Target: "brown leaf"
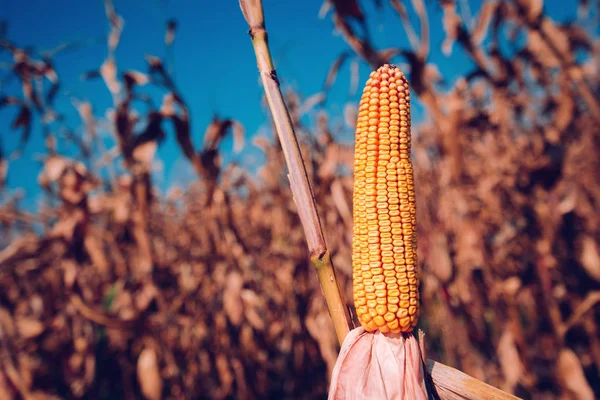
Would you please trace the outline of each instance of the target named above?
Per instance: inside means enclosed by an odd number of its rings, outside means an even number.
[[[441,73],[435,64],[429,63],[427,63],[423,71],[423,79],[430,84],[438,84],[442,82],[443,78]]]
[[[525,10],[527,19],[532,22],[535,22],[540,15],[543,9],[543,0],[519,0],[518,2]]]
[[[244,128],[240,123],[232,119],[222,119],[216,116],[215,116],[205,131],[204,140],[204,150],[215,150],[231,129],[234,134],[234,149],[241,149],[243,142]]]
[[[351,17],[359,21],[364,21],[364,15],[357,0],[329,0],[335,8],[335,12],[343,19]]]
[[[37,179],[48,181],[50,183],[56,182],[62,175],[65,170],[70,164],[68,160],[60,156],[55,155],[48,157],[45,162],[44,168],[40,174],[40,178]]]
[[[573,119],[575,110],[575,103],[572,96],[568,94],[568,91],[564,90],[557,98],[558,106],[555,112],[555,116],[554,123],[559,131],[565,130],[569,125]]]
[[[337,355],[337,339],[334,333],[330,328],[331,321],[328,314],[321,312],[315,311],[308,315],[305,320],[305,325],[312,338],[318,343],[320,352],[328,367],[328,375],[330,378],[336,365]],[[313,308],[315,308],[316,302],[313,303]]]
[[[344,122],[347,128],[355,129],[357,116],[358,116],[358,109],[356,105],[357,104],[347,103],[344,107]]]
[[[15,129],[22,128],[18,152],[22,151],[23,148],[29,139],[31,133],[32,123],[32,112],[30,108],[26,105],[22,105],[19,112],[11,124],[11,129]]]
[[[158,294],[158,289],[154,285],[150,283],[146,283],[143,287],[141,291],[139,291],[135,294],[134,299],[135,305],[137,309],[142,312],[146,310],[157,296]]]
[[[105,12],[108,19],[111,28],[110,31],[108,41],[109,52],[114,52],[119,42],[121,33],[123,28],[124,22],[121,16],[116,13],[112,0],[104,0]]]
[[[582,247],[580,255],[580,261],[582,265],[590,277],[600,282],[600,254],[597,243],[591,236],[585,235],[581,240],[581,245]]]
[[[223,307],[229,319],[233,325],[238,326],[242,323],[244,312],[244,308],[241,296],[241,292],[243,285],[243,277],[236,271],[235,271],[228,274],[225,285],[225,289],[223,293]]]
[[[271,145],[269,141],[266,137],[257,135],[252,138],[252,144],[256,147],[260,149],[264,152],[266,153],[270,147]]]
[[[595,397],[592,389],[587,381],[580,361],[575,353],[571,350],[567,348],[560,351],[558,358],[556,368],[556,373],[560,384],[563,390],[577,400],[593,400]]]
[[[163,383],[159,368],[158,358],[155,350],[147,347],[139,354],[137,365],[137,376],[141,391],[145,398],[149,400],[157,400],[162,399]]]
[[[91,230],[84,238],[84,245],[94,265],[101,274],[106,274],[109,269],[109,263],[106,257],[106,253],[100,238],[95,234],[95,230]]]
[[[333,5],[331,1],[329,0],[325,0],[319,10],[318,17],[321,19],[325,18],[330,9],[331,9]]]
[[[244,137],[245,131],[244,127],[240,123],[236,121],[232,121],[232,125],[233,133],[234,145],[233,150],[236,154],[237,153],[241,151],[244,145]]]
[[[12,400],[16,399],[17,394],[7,378],[3,371],[0,371],[0,398],[7,400]]]
[[[175,101],[173,93],[169,92],[164,95],[162,100],[162,104],[160,109],[160,113],[165,117],[170,117],[174,115],[175,111],[174,107],[175,105]]]
[[[545,67],[552,68],[558,67],[562,64],[557,56],[564,56],[569,53],[570,46],[568,36],[556,26],[557,25],[548,18],[544,18],[542,22],[542,31],[546,37],[550,39],[553,47],[551,47],[545,37],[537,30],[528,30],[527,39],[527,47],[534,55]]]
[[[499,360],[505,379],[505,388],[503,389],[511,393],[523,374],[523,366],[512,334],[509,329],[505,329],[498,343],[497,353]]]
[[[349,56],[349,53],[342,53],[335,61],[330,68],[327,75],[324,87],[325,91],[331,87],[335,81],[340,68]]]
[[[325,98],[325,94],[323,92],[319,92],[306,98],[300,107],[298,108],[297,113],[298,117],[300,117],[312,110],[315,106],[323,102]]]
[[[132,153],[133,159],[141,163],[146,169],[150,168],[158,147],[156,140],[150,140],[135,147]]]
[[[195,161],[197,157],[191,138],[190,131],[190,122],[187,114],[183,114],[182,116],[172,115],[171,118],[175,127],[176,137],[177,141],[185,156],[191,161]]]
[[[503,293],[508,299],[515,299],[519,290],[522,286],[522,282],[520,278],[516,277],[511,277],[499,283],[500,289]]]
[[[427,59],[430,50],[429,45],[429,21],[427,11],[423,0],[412,0],[412,4],[415,11],[419,18],[420,26],[420,45],[417,50],[413,49],[416,54],[417,54],[419,59],[423,60]]]
[[[112,94],[115,95],[119,93],[121,86],[117,79],[117,69],[115,61],[112,57],[108,57],[100,67],[100,73],[107,87]]]
[[[44,324],[36,319],[25,317],[16,317],[16,325],[19,333],[23,338],[28,339],[32,339],[40,335],[45,329]]]
[[[452,278],[453,274],[453,268],[452,261],[450,257],[446,235],[441,232],[431,235],[431,245],[427,259],[428,263],[436,277],[444,284],[448,284]]]
[[[335,179],[331,185],[331,192],[334,203],[338,211],[343,219],[347,224],[350,228],[352,225],[352,214],[351,207],[348,203],[348,200],[345,194],[341,181],[339,179]]]
[[[265,329],[265,323],[262,317],[262,300],[256,293],[248,289],[243,290],[241,295],[243,302],[244,306],[245,316],[251,326],[257,330],[262,331]]]
[[[62,262],[64,284],[66,288],[71,289],[73,286],[77,277],[78,273],[77,265],[71,260]]]
[[[419,47],[419,39],[418,39],[413,26],[408,15],[407,10],[404,4],[399,0],[391,0],[390,2],[392,6],[398,14],[401,20],[402,24],[410,42],[412,50],[416,52]]]
[[[216,367],[221,385],[219,389],[219,398],[226,398],[231,391],[232,386],[233,382],[233,375],[230,368],[226,357],[223,353],[219,353],[216,358]]]
[[[123,73],[125,83],[128,90],[131,90],[135,85],[142,86],[148,83],[150,79],[148,75],[138,71],[130,70]]]
[[[446,37],[442,45],[442,49],[443,53],[447,56],[451,55],[453,46],[455,41],[456,41],[461,23],[462,23],[460,18],[456,11],[456,5],[455,1],[442,1],[443,15],[443,25]]]
[[[487,0],[483,5],[479,14],[476,25],[472,33],[472,41],[474,45],[480,45],[484,40],[486,36],[488,31],[489,25],[499,5],[499,1],[495,0]]]

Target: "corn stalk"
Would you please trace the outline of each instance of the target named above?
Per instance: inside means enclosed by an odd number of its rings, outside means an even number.
[[[316,271],[340,345],[350,330],[351,320],[336,279],[334,267],[324,237],[313,194],[291,119],[280,89],[279,83],[268,45],[261,0],[240,0],[240,5],[244,16],[250,28],[249,32],[255,52],[259,71],[277,132],[284,154],[289,173],[288,177],[300,220],[303,227],[310,253],[310,257]]]

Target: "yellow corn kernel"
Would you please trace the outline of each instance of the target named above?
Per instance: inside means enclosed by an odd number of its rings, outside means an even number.
[[[354,170],[353,211],[354,224],[352,256],[355,306],[361,325],[368,331],[397,332],[411,332],[416,325],[419,312],[418,278],[416,268],[417,263],[416,212],[413,172],[411,157],[411,133],[410,96],[406,76],[395,66],[386,64],[371,74],[365,86],[360,102],[356,128]]]

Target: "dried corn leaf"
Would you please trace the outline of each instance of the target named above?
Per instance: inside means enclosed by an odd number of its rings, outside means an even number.
[[[512,393],[515,387],[519,382],[522,377],[524,372],[524,368],[520,358],[518,350],[515,344],[514,338],[510,330],[505,329],[498,343],[497,354],[498,352],[499,360],[505,380],[504,390],[510,393]]]
[[[144,348],[138,357],[137,366],[137,377],[141,391],[145,399],[152,400],[162,399],[163,385],[163,381],[160,373],[159,366],[158,357],[155,350],[151,348]]]
[[[120,92],[121,86],[117,79],[117,69],[115,61],[113,57],[108,57],[103,63],[100,68],[99,72],[105,83],[110,92],[114,95],[118,94]]]
[[[562,349],[558,358],[556,367],[558,380],[563,390],[577,400],[593,400],[595,397],[593,392],[587,381],[581,364],[576,354],[571,349]]]
[[[600,282],[600,254],[597,243],[592,237],[588,236],[584,236],[581,241],[581,247],[580,260],[581,264],[584,268],[589,276],[599,282]]]
[[[24,317],[16,318],[16,326],[19,333],[24,339],[30,339],[34,338],[38,336],[45,330],[45,326],[43,323],[36,319]]]
[[[244,308],[241,293],[243,285],[243,277],[237,272],[230,272],[226,279],[225,290],[223,293],[223,307],[229,319],[233,325],[238,326],[242,323],[244,312]]]

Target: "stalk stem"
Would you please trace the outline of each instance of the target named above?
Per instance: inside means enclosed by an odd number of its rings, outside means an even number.
[[[313,192],[311,187],[293,126],[280,89],[279,83],[268,45],[261,0],[240,0],[240,5],[245,18],[250,27],[249,33],[251,37],[261,78],[278,137],[282,147],[289,173],[288,177],[299,217],[306,237],[311,260],[315,268],[340,345],[350,330],[350,317],[335,276],[335,271],[326,244],[317,211]]]

